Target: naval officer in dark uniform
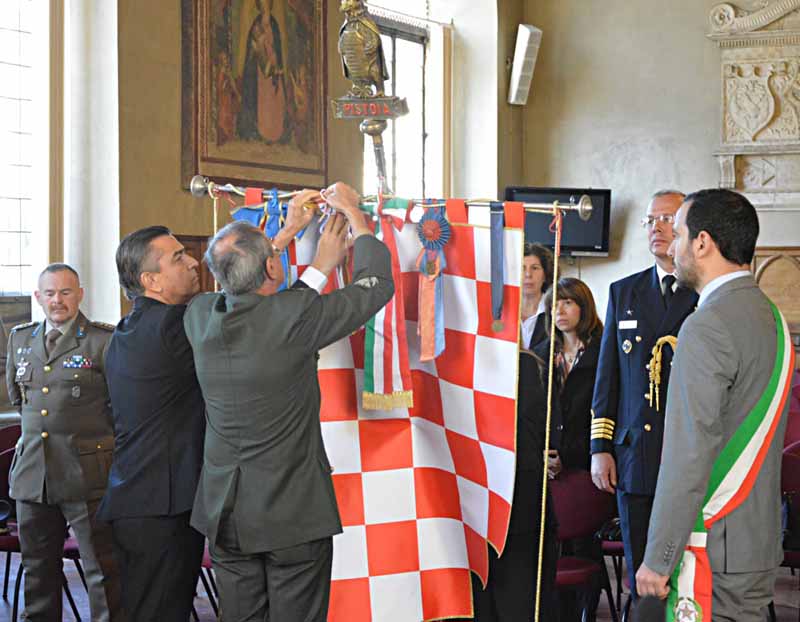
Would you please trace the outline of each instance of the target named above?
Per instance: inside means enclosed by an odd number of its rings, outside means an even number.
[[[110,530],[104,523],[95,521],[94,514],[105,488],[113,450],[113,432],[104,363],[104,358],[112,329],[110,325],[89,321],[78,309],[84,294],[76,271],[66,264],[51,264],[41,273],[34,296],[46,315],[46,322],[34,322],[13,328],[9,338],[6,380],[11,403],[18,408],[22,419],[22,434],[17,446],[9,480],[11,497],[16,500],[22,561],[25,572],[25,618],[31,622],[61,622],[62,562],[66,525],[70,525],[76,537],[85,570],[92,622],[121,621],[118,573],[113,559]]]
[[[327,203],[345,215],[355,237],[352,284],[324,296],[307,287],[276,292],[284,277],[281,260],[260,230],[240,221],[224,227],[212,240],[205,258],[224,291],[196,297],[188,307],[184,321],[208,412],[204,464],[191,522],[208,537],[225,620],[323,621],[327,619],[332,563],[332,536],[342,529],[319,421],[320,393],[317,377],[317,352],[359,328],[389,301],[394,292],[390,255],[385,245],[372,235],[359,208],[358,194],[341,183],[323,193]],[[344,258],[347,225],[339,213],[327,222],[313,265],[325,275]],[[307,190],[290,203],[288,220],[293,220],[303,204],[319,193]]]
[[[611,284],[604,332],[602,336],[593,398],[590,448],[592,477],[597,487],[608,492],[616,492],[627,567],[631,588],[635,595],[635,572],[642,563],[661,457],[665,407],[672,351],[669,346],[664,347],[660,375],[651,388],[650,363],[654,346],[659,338],[677,335],[684,320],[695,309],[698,297],[694,291],[677,286],[672,259],[667,252],[674,237],[673,226],[675,215],[684,198],[682,193],[666,189],[653,195],[642,223],[648,237],[649,248],[656,265]]]

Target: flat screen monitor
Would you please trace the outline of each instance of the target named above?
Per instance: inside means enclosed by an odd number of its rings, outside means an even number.
[[[565,212],[561,248],[562,254],[576,256],[609,256],[609,234],[611,203],[611,191],[607,189],[572,188],[516,187],[506,187],[504,200],[511,201],[552,204],[555,200],[562,204],[577,203],[582,195],[587,194],[592,202],[593,209],[591,217],[586,221],[581,220],[576,212],[571,211]],[[539,243],[553,249],[555,244],[554,235],[550,230],[552,215],[527,212],[525,220],[525,241]]]

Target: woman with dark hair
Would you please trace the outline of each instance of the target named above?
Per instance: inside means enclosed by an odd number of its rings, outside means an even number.
[[[562,468],[589,470],[590,464],[589,444],[591,421],[591,404],[603,326],[598,316],[593,296],[588,286],[578,278],[564,277],[559,280],[556,289],[555,341],[554,358],[555,380],[560,392],[563,428],[561,447],[559,454]],[[545,324],[549,334],[550,318],[552,306],[552,288],[544,297],[546,319]],[[549,355],[549,342],[545,342],[536,351],[545,357]],[[548,348],[543,352],[541,348]]]
[[[590,465],[590,451],[591,405],[603,326],[598,316],[591,291],[584,282],[575,278],[565,277],[558,280],[556,287],[554,370],[555,389],[559,396],[561,410],[560,445],[558,451],[551,450],[549,476],[554,479],[564,469],[589,471]],[[576,594],[566,591],[560,593],[560,622],[581,621],[583,609],[588,613],[586,620],[594,620],[600,591],[599,585]],[[563,543],[562,552],[596,560],[602,564],[602,552],[592,537]],[[545,294],[544,301],[548,334],[551,320],[553,289]],[[549,340],[544,340],[535,351],[548,357],[549,353]]]
[[[553,278],[553,256],[550,250],[540,244],[525,243],[524,247],[521,319],[521,344],[524,349],[532,350],[539,343],[547,337],[547,333],[545,329],[543,295],[552,286]]]

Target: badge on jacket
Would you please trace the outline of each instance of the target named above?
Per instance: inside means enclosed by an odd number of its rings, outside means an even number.
[[[90,369],[94,366],[92,360],[82,355],[72,355],[64,360],[63,365],[64,368],[79,369]]]

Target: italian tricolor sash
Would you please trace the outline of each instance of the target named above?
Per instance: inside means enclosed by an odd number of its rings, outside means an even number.
[[[777,346],[775,363],[765,392],[722,451],[713,465],[705,499],[681,560],[671,578],[667,607],[667,622],[711,622],[712,572],[706,550],[707,533],[713,524],[739,507],[748,496],[756,480],[769,449],[788,398],[794,366],[794,353],[787,324],[779,310],[770,302],[777,329]]]

